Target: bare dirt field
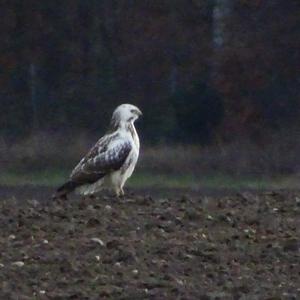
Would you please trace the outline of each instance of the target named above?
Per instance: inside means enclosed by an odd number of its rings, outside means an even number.
[[[49,201],[50,190],[45,188],[2,188],[0,190],[1,224],[0,247],[0,299],[196,299],[300,299],[300,193],[291,191],[263,192],[219,193],[178,191],[136,191],[121,199],[105,196],[94,199],[83,199],[73,196],[67,201]]]

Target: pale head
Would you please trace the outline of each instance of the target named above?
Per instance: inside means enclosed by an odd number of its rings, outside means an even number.
[[[115,109],[115,110],[112,117],[112,122],[116,124],[117,123],[124,123],[133,122],[137,120],[142,114],[142,113],[139,108],[133,105],[129,104],[123,104],[119,106]]]

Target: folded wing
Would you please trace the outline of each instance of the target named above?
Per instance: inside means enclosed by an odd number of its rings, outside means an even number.
[[[75,168],[71,174],[70,179],[74,182],[81,184],[91,183],[95,182],[111,172],[120,169],[124,163],[129,154],[131,150],[131,146],[130,142],[123,139],[112,141],[103,147],[103,146],[96,144],[87,155]]]
[[[121,168],[129,154],[132,148],[130,141],[121,138],[116,134],[105,136],[101,139],[95,145],[73,170],[68,181],[58,188],[53,198],[66,198],[66,195],[78,187],[85,184],[91,184],[97,181],[113,171],[115,171]]]

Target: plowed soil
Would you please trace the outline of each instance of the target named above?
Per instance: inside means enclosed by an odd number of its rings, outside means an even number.
[[[0,227],[0,299],[185,299],[300,299],[300,193],[283,191],[275,192],[246,192],[237,194],[217,195],[209,195],[205,193],[171,192],[159,196],[151,191],[129,194],[123,200],[107,196],[91,199],[83,199],[71,196],[68,201],[49,201],[48,191],[24,189],[2,189],[0,191]]]

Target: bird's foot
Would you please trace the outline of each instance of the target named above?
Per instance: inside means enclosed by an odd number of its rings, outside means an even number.
[[[120,188],[116,190],[115,193],[117,198],[124,199],[125,195],[123,188]]]

